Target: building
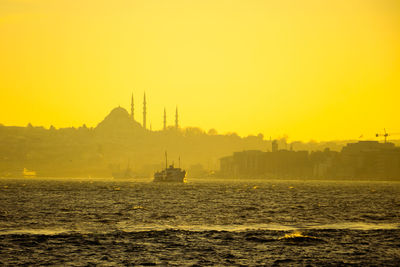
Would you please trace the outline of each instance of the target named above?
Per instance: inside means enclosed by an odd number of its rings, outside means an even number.
[[[312,172],[310,165],[307,151],[296,151],[280,150],[272,152],[265,152],[257,150],[247,150],[249,151],[236,152],[231,156],[225,157],[220,159],[220,172],[222,176],[236,178],[282,178],[305,177],[310,176]]]
[[[337,170],[336,177],[340,178],[355,179],[378,179],[385,180],[400,179],[400,148],[395,146],[393,143],[380,143],[376,141],[361,141],[356,143],[349,143],[343,148],[337,161],[334,163]]]
[[[255,150],[236,152],[231,156],[220,158],[220,175],[224,177],[237,178],[279,178],[294,179],[299,178],[363,180],[400,180],[400,147],[395,147],[394,143],[380,143],[376,141],[359,141],[361,142],[347,144],[340,152],[331,151],[327,149],[323,151],[314,151],[310,153],[307,151],[278,150],[276,144],[273,143],[273,152],[266,152]]]

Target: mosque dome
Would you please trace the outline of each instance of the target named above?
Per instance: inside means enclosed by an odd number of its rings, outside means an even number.
[[[102,131],[111,132],[117,132],[115,131],[121,132],[130,131],[136,128],[141,128],[141,125],[137,122],[132,119],[129,114],[127,110],[121,107],[116,107],[106,116],[102,122],[100,122],[96,128]]]
[[[127,110],[121,107],[117,107],[113,109],[105,119],[129,119],[129,114]]]

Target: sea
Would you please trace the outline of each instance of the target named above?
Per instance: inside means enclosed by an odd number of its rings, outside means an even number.
[[[150,180],[56,179],[2,179],[0,181],[0,265],[9,266],[29,265],[74,266],[400,266],[400,182],[302,181],[250,180],[242,181],[189,179],[185,184],[156,184]]]

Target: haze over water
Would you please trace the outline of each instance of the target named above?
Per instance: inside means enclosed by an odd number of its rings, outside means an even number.
[[[185,184],[157,184],[148,182],[84,180],[79,181],[6,179],[0,182],[0,245],[0,263],[5,265],[26,264],[40,265],[44,264],[83,266],[89,264],[112,265],[258,265],[265,264],[292,265],[296,264],[313,266],[349,264],[362,265],[397,265],[400,259],[400,242],[398,238],[400,231],[400,184],[395,182],[367,182],[265,181],[253,180],[244,182],[224,181],[211,182],[195,179]]]

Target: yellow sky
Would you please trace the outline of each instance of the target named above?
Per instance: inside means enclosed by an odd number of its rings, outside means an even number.
[[[53,125],[59,127],[87,125],[94,126],[105,117],[113,107],[120,105],[129,109],[131,92],[135,94],[136,118],[141,122],[143,91],[148,95],[148,117],[154,129],[162,128],[163,107],[167,108],[169,124],[173,124],[174,105],[179,105],[182,126],[198,126],[205,129],[215,128],[220,132],[237,132],[242,135],[263,133],[267,137],[278,137],[287,134],[291,140],[324,140],[358,138],[361,134],[373,138],[374,133],[385,127],[392,132],[400,132],[400,1],[392,0],[198,0],[0,0],[0,123],[7,125]]]

